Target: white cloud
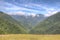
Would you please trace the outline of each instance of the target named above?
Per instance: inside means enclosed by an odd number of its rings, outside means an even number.
[[[47,17],[55,14],[59,11],[50,12],[50,11],[46,14],[44,15]]]
[[[36,4],[32,4],[29,6],[34,7],[32,6],[37,6],[39,8],[45,9],[45,13],[46,11],[47,13],[43,15],[47,16],[50,16],[56,14],[56,12],[60,11],[60,10],[55,8],[46,6],[41,4],[40,5]],[[43,11],[43,13],[44,13],[44,12]]]
[[[11,11],[12,10],[16,12],[16,11],[19,12],[16,10],[24,11],[22,10],[26,10],[34,12],[40,12],[37,10],[35,10],[22,7],[17,6],[7,2],[2,2],[4,5],[2,5],[5,9],[7,11]],[[6,5],[11,7],[7,7],[3,6]]]
[[[32,9],[30,9],[26,8],[17,6],[7,2],[1,2],[2,4],[1,3],[0,8],[3,9],[4,7],[5,11],[11,11],[13,12],[9,14],[14,15],[25,15],[27,13],[22,11],[24,11],[24,10],[32,12],[33,13],[28,13],[28,15],[32,15],[33,17],[37,14],[34,14],[39,12],[40,13],[42,11],[38,10],[40,11]],[[29,7],[27,6],[32,7],[37,7],[38,9],[42,8],[43,10],[44,8],[47,13],[47,14],[44,15],[46,16],[50,16],[56,13],[58,10],[54,9],[56,8],[47,7],[41,4],[40,5],[38,4],[26,4],[28,5],[24,4],[26,6],[24,7]],[[8,7],[5,7],[6,4]],[[14,1],[16,0],[12,0]],[[18,4],[17,2],[16,4]],[[19,10],[19,11],[18,12],[18,10]],[[44,14],[44,11],[43,12]],[[34,13],[34,12],[35,12],[36,13]]]
[[[25,15],[27,13],[23,12],[19,11],[21,12],[9,13],[9,15]]]
[[[42,6],[44,7],[41,7],[45,9],[47,13],[43,15],[46,15],[44,16],[48,17],[55,14],[60,11],[60,10],[54,8]]]
[[[25,12],[19,12],[17,13],[15,14],[17,15],[25,15]]]
[[[22,15],[26,16],[26,13],[24,12],[17,12],[15,13],[9,13],[9,15]],[[30,16],[35,17],[37,15],[34,13],[28,13],[27,16]]]

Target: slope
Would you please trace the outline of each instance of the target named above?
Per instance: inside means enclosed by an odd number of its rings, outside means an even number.
[[[17,24],[19,23],[10,16],[2,12],[0,12],[0,34],[17,34],[22,33],[26,33],[26,32],[22,26],[21,24]]]
[[[12,17],[18,21],[28,30],[32,28],[33,27],[34,27],[41,21],[45,18],[44,15],[40,14],[35,14],[37,15],[33,17],[32,15],[26,15],[28,16],[24,15],[11,15]]]
[[[34,28],[33,27],[31,31],[30,32],[30,33],[35,34],[60,34],[60,12],[57,13],[49,17],[45,20],[40,23]]]

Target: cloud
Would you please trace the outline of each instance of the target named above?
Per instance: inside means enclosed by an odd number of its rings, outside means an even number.
[[[57,13],[59,11],[55,11],[53,12],[49,12],[46,14],[44,15],[47,17],[48,17]]]
[[[9,14],[13,14],[16,15],[16,14],[19,14],[20,15],[21,14],[21,15],[24,15],[24,14],[29,14],[29,15],[35,16],[35,14],[39,13],[44,14],[45,16],[50,16],[52,15],[58,11],[59,11],[58,8],[56,9],[54,7],[50,7],[43,4],[33,4],[33,3],[24,4],[23,5],[18,3],[16,1],[15,4],[9,3],[8,2],[5,2],[3,1],[0,3],[0,9],[6,12],[8,12]],[[14,2],[15,0],[13,0]],[[19,6],[17,6],[18,4]],[[1,3],[3,3],[1,4]],[[15,5],[15,4],[17,4]],[[21,7],[21,6],[23,6]]]
[[[7,15],[22,15],[26,16],[26,13],[24,12],[20,12],[22,11],[14,13],[10,13]],[[35,17],[37,15],[34,13],[28,13],[27,16],[30,16]]]
[[[48,17],[55,14],[60,11],[60,9],[51,7],[42,6],[40,7],[46,10],[44,11],[48,13],[43,14],[47,17]]]
[[[17,15],[25,15],[25,12],[19,12],[17,13],[15,14]]]
[[[9,13],[9,15],[25,15],[25,12],[20,12],[22,11],[14,13]]]
[[[29,4],[32,8],[35,7],[36,10],[39,9],[41,14],[45,14],[46,16],[50,16],[57,12],[60,11],[59,8],[56,8],[56,7],[50,7],[42,4],[39,5],[39,4]],[[42,9],[43,9],[43,10]],[[42,11],[41,11],[42,10]],[[52,13],[52,14],[51,14]]]
[[[15,12],[24,11],[28,11],[37,13],[41,11],[37,10],[26,8],[17,6],[7,2],[1,2],[5,5],[2,5],[2,8],[4,8],[6,12],[13,12],[11,13]]]

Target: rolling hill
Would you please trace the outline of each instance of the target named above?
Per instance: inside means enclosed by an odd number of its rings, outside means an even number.
[[[0,11],[0,34],[17,34],[22,33],[26,33],[26,31],[23,26],[10,16]]]
[[[47,18],[45,18],[47,19],[39,23],[36,27],[32,28],[32,31],[31,29],[30,33],[35,34],[60,34],[60,12],[57,13]]]

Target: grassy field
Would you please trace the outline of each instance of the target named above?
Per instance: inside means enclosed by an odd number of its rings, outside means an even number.
[[[38,35],[26,34],[10,34],[8,35],[0,35],[0,40],[60,40],[60,35]]]

